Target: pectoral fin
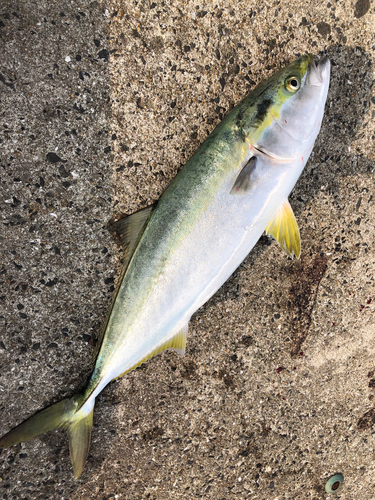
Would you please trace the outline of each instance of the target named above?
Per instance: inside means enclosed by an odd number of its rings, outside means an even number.
[[[293,257],[293,253],[299,260],[301,250],[301,246],[298,225],[291,207],[287,199],[282,204],[273,218],[266,228],[266,234],[273,236],[282,248],[284,249],[288,256]]]
[[[252,187],[251,177],[256,165],[256,158],[254,155],[243,168],[237,178],[229,194],[236,195],[243,195]]]

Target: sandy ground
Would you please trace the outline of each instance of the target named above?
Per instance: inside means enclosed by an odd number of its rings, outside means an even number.
[[[275,243],[263,237],[232,277],[191,320],[186,357],[167,352],[109,386],[96,401],[91,451],[83,475],[74,481],[64,431],[56,431],[0,453],[0,499],[119,499],[312,500],[325,499],[324,486],[329,476],[340,471],[346,479],[336,498],[343,500],[375,499],[375,433],[374,132],[375,99],[373,91],[375,35],[374,3],[368,1],[233,1],[221,2],[143,1],[2,1],[0,7],[0,139],[1,143],[0,318],[0,434],[38,410],[84,387],[91,371],[94,345],[119,275],[121,250],[108,231],[108,221],[122,213],[131,213],[157,199],[173,177],[226,113],[263,79],[302,53],[327,54],[332,61],[332,79],[323,126],[313,153],[290,199],[301,229],[302,260],[288,260]]]

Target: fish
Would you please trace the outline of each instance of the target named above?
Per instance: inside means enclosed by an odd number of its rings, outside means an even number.
[[[57,428],[66,428],[68,435],[70,455],[75,479],[81,475],[88,456],[96,397],[113,380],[129,372],[162,351],[173,349],[184,355],[190,318],[223,284],[246,257],[264,232],[276,240],[288,256],[299,258],[301,250],[299,228],[288,198],[307,162],[321,127],[330,79],[330,61],[325,57],[315,64],[312,54],[306,54],[294,61],[260,84],[224,118],[175,177],[156,203],[117,221],[114,226],[124,246],[124,262],[122,276],[104,326],[95,366],[86,389],[35,414],[0,438],[0,448],[6,448]]]

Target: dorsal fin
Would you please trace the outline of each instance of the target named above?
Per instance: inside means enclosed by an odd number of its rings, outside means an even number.
[[[291,207],[287,199],[281,205],[269,224],[266,228],[266,234],[273,236],[289,257],[293,257],[293,253],[299,260],[301,249],[300,237],[298,225]]]
[[[119,284],[120,284],[125,273],[131,258],[147,224],[152,212],[155,207],[156,203],[127,216],[126,216],[110,224],[112,230],[116,233],[124,247],[124,259]],[[93,354],[93,360],[95,360],[99,352],[106,329],[111,312],[118,293],[119,286],[113,296],[112,301],[99,333],[97,341]]]
[[[134,251],[153,210],[155,205],[151,205],[143,209],[128,216],[123,217],[112,224],[112,227],[120,239],[124,247],[126,253],[126,257],[130,258]]]

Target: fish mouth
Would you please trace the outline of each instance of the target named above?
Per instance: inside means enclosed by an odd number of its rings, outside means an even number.
[[[313,59],[308,68],[306,80],[306,85],[309,85],[317,87],[321,87],[329,79],[330,67],[330,62],[327,56],[324,56],[320,61],[316,63]]]

